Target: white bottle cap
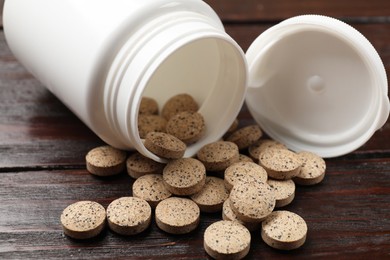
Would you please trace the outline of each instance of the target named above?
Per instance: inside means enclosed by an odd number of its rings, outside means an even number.
[[[362,146],[386,121],[389,115],[389,100],[387,94],[388,89],[385,69],[379,55],[367,39],[352,27],[336,19],[314,15],[305,15],[288,19],[262,33],[249,48],[246,55],[249,69],[248,89],[246,103],[253,117],[269,136],[285,144],[291,149],[297,151],[306,150],[314,152],[324,157],[334,157],[348,153]]]

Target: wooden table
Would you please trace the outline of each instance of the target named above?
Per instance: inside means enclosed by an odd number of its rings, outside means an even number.
[[[0,35],[0,259],[96,258],[100,259],[139,258],[171,258],[203,259],[208,258],[203,248],[203,232],[207,226],[221,218],[220,214],[203,214],[199,228],[191,234],[178,236],[169,235],[159,230],[154,222],[146,232],[134,237],[122,237],[107,231],[95,239],[82,242],[69,239],[63,235],[59,220],[60,213],[68,204],[80,200],[96,200],[105,206],[118,197],[131,195],[132,179],[125,174],[106,179],[93,177],[85,169],[84,157],[88,150],[102,144],[99,139],[16,61],[8,48],[1,30]],[[390,259],[390,122],[386,123],[363,147],[348,155],[327,160],[327,176],[321,185],[310,187],[298,187],[295,201],[285,208],[299,214],[306,219],[309,229],[307,241],[303,247],[291,252],[283,252],[272,249],[263,243],[258,232],[253,233],[251,249],[248,259],[272,258],[279,259],[289,258],[362,259]],[[336,17],[349,23],[362,32],[372,43],[379,52],[390,76],[390,0],[336,0],[326,1],[302,0],[298,1],[280,0],[233,0],[225,1],[207,0],[225,22],[227,32],[232,35],[245,51],[254,39],[266,29],[284,19],[300,14],[315,13]],[[252,120],[244,106],[240,116],[241,124],[250,124]]]

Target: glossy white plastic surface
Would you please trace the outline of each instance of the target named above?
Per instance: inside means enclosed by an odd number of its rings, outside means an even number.
[[[11,49],[20,62],[98,135],[107,143],[122,149],[136,149],[145,155],[156,160],[161,161],[158,157],[146,150],[139,136],[137,119],[138,109],[142,95],[156,98],[161,108],[163,103],[175,94],[186,93],[193,95],[200,105],[200,112],[204,115],[207,126],[205,137],[187,150],[186,156],[193,156],[202,145],[219,139],[229,127],[239,112],[244,101],[247,72],[244,53],[231,37],[225,33],[221,22],[213,10],[201,0],[156,0],[150,1],[124,0],[12,0],[5,3],[4,14],[4,29],[7,41]]]
[[[249,86],[246,101],[251,114],[264,130],[273,138],[280,141],[295,151],[306,150],[314,152],[324,157],[334,157],[348,153],[360,147],[385,123],[389,115],[389,105],[387,80],[384,66],[378,54],[366,38],[350,26],[336,19],[314,15],[305,15],[289,19],[267,30],[257,38],[246,53],[249,70]]]

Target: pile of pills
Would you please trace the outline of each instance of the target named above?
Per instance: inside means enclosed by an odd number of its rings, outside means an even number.
[[[140,116],[156,116],[167,121],[165,131],[156,131],[156,127],[152,125],[153,130],[145,133],[145,147],[154,153],[169,160],[166,164],[158,163],[134,151],[129,155],[112,147],[104,146],[93,149],[86,156],[87,168],[90,173],[100,176],[109,176],[125,171],[135,180],[132,187],[132,197],[124,197],[112,201],[106,210],[98,203],[89,201],[76,202],[65,209],[60,217],[65,234],[76,239],[86,239],[98,235],[106,224],[114,232],[123,235],[133,235],[143,232],[150,225],[153,214],[157,225],[163,231],[173,234],[184,234],[195,230],[201,220],[201,212],[220,212],[222,220],[212,224],[204,232],[204,249],[213,258],[241,259],[250,252],[251,233],[259,232],[264,242],[271,247],[282,250],[291,250],[302,246],[306,240],[307,228],[305,220],[295,213],[278,209],[291,203],[295,196],[295,185],[312,185],[320,183],[324,177],[326,169],[325,161],[314,153],[308,152],[295,153],[289,150],[282,144],[275,141],[263,138],[261,128],[255,124],[240,128],[237,119],[221,140],[203,146],[193,158],[183,158],[187,145],[195,142],[203,135],[205,127],[203,118],[197,111],[199,107],[191,96],[183,94],[172,98],[164,105],[161,116],[157,115],[158,107],[153,99],[145,98],[141,103]],[[141,126],[143,130],[149,127]]]

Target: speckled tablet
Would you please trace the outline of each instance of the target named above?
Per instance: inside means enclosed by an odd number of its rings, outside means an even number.
[[[168,233],[175,234],[185,234],[190,232],[197,228],[199,224],[200,218],[200,210],[197,204],[191,200],[186,198],[172,197],[160,202],[157,206],[155,210],[155,214],[156,222],[157,226],[162,230]]]
[[[258,181],[251,180],[250,182],[241,181],[234,185],[229,197],[230,199],[230,205],[233,211],[236,215],[238,219],[247,222],[260,222],[266,218],[273,210],[275,206],[275,196],[271,187],[266,183]]]
[[[222,219],[225,220],[236,221],[245,226],[250,232],[257,230],[261,227],[261,222],[246,222],[239,219],[238,219],[236,215],[231,208],[230,204],[230,200],[229,198],[223,203],[222,212]]]
[[[203,117],[200,113],[196,112],[191,112],[185,111],[177,114],[171,117],[168,122],[166,128],[167,133],[171,134],[181,140],[188,145],[192,144],[196,142],[203,137],[206,128],[205,121]]]
[[[87,239],[92,238],[96,236],[101,233],[105,226],[106,214],[105,210],[103,206],[96,202],[90,201],[79,201],[68,206],[64,209],[61,215],[60,219],[63,229],[64,233],[68,236],[75,239]]]
[[[293,200],[295,196],[295,185],[294,181],[290,180],[279,180],[269,179],[267,182],[269,186],[273,189],[275,195],[276,203],[275,207],[283,207],[291,203]]]
[[[146,200],[152,208],[156,207],[158,203],[167,198],[171,197],[171,192],[167,189],[165,185],[161,174],[148,174],[138,178],[133,184],[132,188],[133,196]]]
[[[199,160],[203,163],[208,171],[223,171],[232,164],[238,161],[239,157],[239,150],[237,145],[231,142],[223,141],[217,141],[204,146],[198,151],[197,156]]]
[[[207,213],[222,211],[222,206],[224,202],[229,196],[229,192],[226,188],[224,184],[224,180],[216,177],[208,176],[205,184],[199,192],[191,195],[191,199],[197,204],[202,212],[209,212]]]
[[[242,259],[249,253],[251,240],[251,235],[248,229],[239,223],[232,221],[221,220],[212,224],[206,228],[204,235],[204,248],[207,253],[212,257],[216,259]]]
[[[139,110],[139,114],[142,115],[157,115],[159,111],[159,109],[157,101],[155,99],[148,97],[142,97],[140,104]]]
[[[122,197],[111,202],[107,208],[107,219],[109,228],[113,231],[119,234],[124,235],[133,235],[138,234],[142,232],[150,225],[151,221],[151,215],[152,213],[150,205],[144,200],[139,198],[133,197]]]
[[[99,176],[109,176],[113,175],[118,174],[125,170],[126,165],[125,165],[127,157],[127,153],[125,152],[107,145],[108,146],[102,146],[95,148],[88,152],[86,156],[86,166],[88,171],[92,174]]]
[[[308,230],[307,225],[304,219],[298,215],[292,212],[286,211],[275,211],[268,217],[263,221],[262,226],[262,230],[261,235],[264,242],[270,246],[276,249],[286,250],[290,250],[298,248],[302,246],[305,242]]]
[[[167,100],[162,109],[162,115],[165,119],[169,120],[172,116],[177,114],[177,113],[185,111],[194,112],[198,111],[199,107],[198,103],[195,100],[191,95],[183,93],[184,94],[179,94],[174,96]]]
[[[135,152],[129,156],[126,162],[127,173],[133,178],[137,179],[138,178],[144,175],[149,174],[162,174],[163,169],[166,165],[162,163],[159,163],[149,158],[144,156],[138,152]]]
[[[314,185],[320,183],[324,178],[326,170],[326,164],[324,160],[318,155],[311,152],[298,152],[298,156],[302,163],[301,169],[296,177],[293,178],[294,182],[300,185]]]
[[[241,150],[247,148],[251,145],[253,144],[260,139],[262,135],[262,131],[258,125],[250,125],[239,129],[235,131],[230,135],[226,138],[226,141],[234,142],[238,147]]]
[[[266,182],[268,178],[266,170],[258,164],[251,162],[237,162],[228,167],[225,171],[224,176],[225,184],[226,188],[230,191],[237,182],[242,181],[246,181],[250,182],[253,179],[263,182]]]
[[[274,149],[267,149],[260,153],[259,158],[259,164],[265,168],[267,172],[269,177],[276,179],[283,180],[290,179],[298,175],[301,168],[302,163],[300,159],[298,158],[297,154],[289,150],[285,149],[278,149],[272,148]]]
[[[205,184],[206,178],[206,170],[203,164],[199,160],[192,158],[183,158],[175,160],[171,160],[165,167],[163,171],[163,180],[166,185],[166,188],[173,194],[183,196],[187,195],[191,195],[200,191]]]
[[[150,151],[160,157],[168,159],[175,159],[182,158],[184,154],[187,147],[185,143],[173,136],[165,133],[159,132],[151,132],[147,134],[145,139],[144,146]]]
[[[251,158],[256,162],[258,162],[260,153],[266,149],[271,148],[283,149],[287,149],[287,147],[283,144],[279,142],[269,139],[259,139],[258,141],[248,147],[248,151]]]
[[[138,129],[140,138],[144,139],[148,133],[153,132],[166,132],[167,120],[164,118],[158,115],[139,115],[138,118]]]

